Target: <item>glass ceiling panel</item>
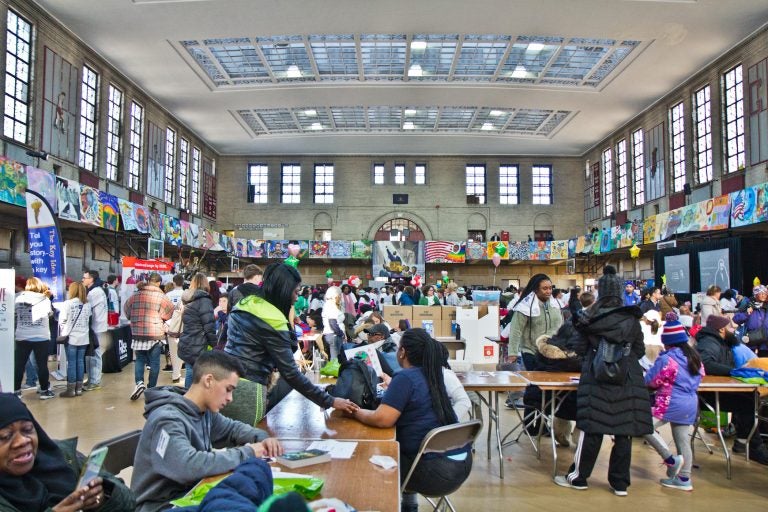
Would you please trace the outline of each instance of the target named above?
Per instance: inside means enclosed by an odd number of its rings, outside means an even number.
[[[412,107],[411,106],[403,108],[403,129],[427,129],[430,130],[434,129],[438,114],[438,107]],[[407,127],[405,123],[413,123]]]
[[[337,129],[366,129],[366,112],[364,107],[333,107],[332,112],[334,123]]]
[[[286,109],[260,110],[257,111],[260,118],[264,125],[270,132],[275,131],[298,130],[298,127],[290,111]]]
[[[345,75],[351,78],[359,76],[358,70],[357,51],[353,35],[334,36],[330,35],[312,35],[309,39],[312,53],[320,75]]]
[[[552,112],[549,110],[525,109],[521,109],[515,114],[506,127],[506,131],[527,132],[535,133],[540,126],[544,123]]]
[[[239,110],[238,113],[251,130],[257,134],[266,133],[264,129],[258,120],[256,115],[254,115],[251,111],[243,110]]]
[[[275,76],[282,80],[301,80],[314,79],[314,74],[306,47],[301,36],[279,36],[279,37],[257,38],[268,65]]]
[[[463,43],[454,74],[456,76],[485,76],[489,77],[494,75],[505,52],[511,38],[500,36],[497,41],[470,40],[468,37]]]
[[[372,129],[399,129],[401,126],[401,119],[402,109],[399,107],[377,106],[368,108],[368,118],[369,124]]]
[[[441,110],[437,129],[468,129],[468,128],[476,110],[474,107],[445,107]]]
[[[410,65],[407,76],[412,79],[434,79],[440,77],[444,78],[449,75],[456,52],[458,40],[458,35],[417,34],[413,38],[410,48]],[[419,66],[421,74],[414,73],[414,66]]]
[[[361,56],[365,77],[396,77],[402,79],[405,73],[405,60],[407,47],[405,35],[365,35],[361,35]]]
[[[547,77],[583,80],[593,67],[597,65],[604,56],[609,52],[609,48],[596,46],[582,46],[566,45],[559,54],[556,60],[547,72]]]

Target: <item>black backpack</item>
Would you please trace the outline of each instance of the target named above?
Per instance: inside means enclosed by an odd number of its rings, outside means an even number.
[[[600,337],[592,361],[592,370],[596,380],[603,383],[610,384],[625,384],[629,372],[630,354],[630,343],[613,342],[603,337]]]
[[[342,363],[340,367],[337,383],[326,388],[327,392],[334,397],[345,398],[350,400],[363,409],[374,410],[379,404],[376,389],[378,378],[374,369],[363,361],[359,359],[353,358]]]

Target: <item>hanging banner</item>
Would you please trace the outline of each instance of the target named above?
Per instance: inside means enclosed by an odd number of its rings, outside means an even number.
[[[309,248],[310,250],[310,258],[327,258],[330,244],[328,241],[312,241]]]
[[[59,218],[76,222],[80,222],[80,186],[79,182],[73,180],[69,180],[56,176],[57,209]]]
[[[119,227],[119,213],[118,198],[115,196],[102,191],[99,192],[99,197],[101,204],[101,211],[102,227],[114,231],[118,231]]]
[[[530,246],[529,242],[525,241],[519,242],[509,242],[509,259],[516,261],[526,261],[530,259]]]
[[[425,241],[425,263],[464,263],[466,259],[466,242],[460,241]]]
[[[0,269],[0,337],[3,341],[0,345],[0,392],[10,392],[14,391],[14,365],[15,343],[13,343],[15,332],[15,269]]]
[[[568,259],[568,240],[557,240],[551,242],[550,253],[550,260],[563,260]]]
[[[101,203],[99,197],[99,191],[96,189],[80,183],[80,192],[79,196],[80,206],[80,222],[102,227],[101,208]]]
[[[133,204],[134,212],[134,216],[136,223],[136,229],[141,233],[145,234],[150,233],[150,227],[149,212],[147,208],[142,205]]]
[[[20,206],[25,206],[25,198],[24,191],[27,187],[27,177],[25,167],[16,161],[10,160],[5,157],[0,157],[0,201]]]
[[[54,301],[62,301],[66,299],[64,291],[65,284],[62,245],[56,217],[48,201],[38,192],[31,190],[27,190],[26,195],[29,250],[29,254],[33,275],[38,278],[50,288]]]
[[[118,199],[118,204],[119,208],[120,216],[122,220],[123,229],[129,231],[136,230],[138,229],[134,211],[134,207],[132,202],[122,199]]]
[[[150,274],[157,271],[161,276],[173,274],[174,268],[174,264],[171,262],[156,260],[144,260],[128,256],[122,257],[122,279],[120,289],[120,299],[123,304],[135,292],[137,283],[148,280]]]

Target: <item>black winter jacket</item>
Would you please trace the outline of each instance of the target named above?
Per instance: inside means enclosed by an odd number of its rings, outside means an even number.
[[[182,296],[184,307],[182,318],[183,328],[179,339],[178,356],[185,362],[193,365],[199,356],[208,346],[214,347],[217,341],[213,304],[210,296],[205,290],[186,290]]]
[[[314,385],[298,369],[293,354],[296,349],[295,337],[286,317],[275,306],[258,296],[253,295],[244,298],[234,308],[228,319],[228,340],[224,350],[240,360],[245,370],[245,379],[267,386],[273,369],[277,368],[282,378],[293,388],[313,402],[325,408],[332,407],[334,398],[322,389]]]
[[[572,344],[571,348],[584,357],[581,375],[577,393],[577,427],[588,434],[605,434],[625,436],[641,436],[653,432],[650,400],[639,361],[646,354],[639,319],[642,315],[638,306],[623,307],[591,311],[586,315],[578,315],[576,326],[581,335],[581,341]],[[592,371],[592,362],[601,337],[619,343],[631,342],[630,362],[627,379],[624,384],[610,384],[597,381]]]
[[[709,327],[703,327],[696,335],[697,344],[696,348],[700,355],[707,375],[722,376],[729,376],[732,369],[736,368],[731,345],[719,335],[719,332]]]

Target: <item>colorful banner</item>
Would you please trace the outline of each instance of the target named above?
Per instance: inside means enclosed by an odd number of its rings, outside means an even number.
[[[59,177],[55,177],[56,182],[57,208],[59,218],[61,219],[80,222],[80,186],[79,182],[73,180],[69,180]]]
[[[329,241],[328,257],[333,258],[347,259],[351,257],[351,244],[349,241],[335,240]]]
[[[643,243],[647,244],[655,242],[656,234],[656,215],[647,217],[644,221],[643,226]]]
[[[329,249],[329,242],[325,241],[311,241],[309,245],[310,258],[327,258]]]
[[[702,225],[702,231],[721,230],[728,229],[729,225],[730,209],[730,199],[728,193],[699,203],[698,204],[703,205],[702,210],[706,221]]]
[[[179,247],[182,245],[182,234],[181,225],[179,219],[170,216],[166,216],[163,218],[164,238],[166,242]]]
[[[120,214],[122,221],[123,229],[131,231],[133,230],[137,230],[137,225],[136,218],[134,212],[134,205],[130,202],[122,199],[118,199],[118,203]]]
[[[466,247],[466,259],[471,261],[482,260],[486,260],[486,245],[485,243],[472,240],[468,240]]]
[[[26,202],[24,192],[27,188],[27,177],[24,165],[16,161],[10,160],[5,157],[0,157],[0,201],[20,206],[25,206]]]
[[[101,208],[102,227],[113,231],[118,231],[119,227],[119,212],[118,199],[116,196],[100,191],[99,196]]]
[[[529,242],[525,241],[526,242],[509,242],[509,260],[525,261],[530,259],[531,247]]]
[[[372,252],[372,241],[368,240],[359,240],[357,241],[351,241],[351,249],[350,253],[352,259],[370,259]],[[301,258],[301,254],[299,257]]]
[[[80,192],[79,196],[80,208],[80,222],[102,227],[101,207],[101,203],[99,197],[99,190],[80,183]]]
[[[61,301],[66,300],[65,293],[64,260],[62,250],[62,244],[55,213],[48,201],[38,192],[28,189],[26,195],[29,250],[30,263],[32,267],[32,273],[50,288],[54,301]]]
[[[567,241],[567,246],[568,258],[573,258],[577,255],[577,250],[578,238],[572,238]]]
[[[149,229],[150,237],[157,239],[162,239],[162,223],[159,211],[155,209],[144,208],[147,213],[149,221]]]
[[[487,258],[490,259],[492,258],[494,254],[499,254],[502,260],[509,260],[509,246],[508,242],[504,241],[491,241],[487,243]]]
[[[555,260],[561,260],[568,259],[568,241],[566,240],[551,241],[550,252],[550,259]]]
[[[754,186],[742,190],[730,193],[731,215],[730,213],[731,223],[731,227],[740,227],[756,223],[757,201],[757,192]]]
[[[424,276],[425,272],[423,242],[407,242],[377,241],[373,243],[372,264],[372,275],[376,277],[382,277],[397,278],[401,277],[408,278],[418,275]]]
[[[136,229],[141,233],[146,234],[150,233],[150,214],[148,209],[142,205],[134,204],[134,216],[137,228]]]
[[[536,261],[541,261],[550,260],[551,241],[533,241],[529,243],[529,259]]]
[[[455,241],[425,241],[425,263],[464,263],[466,260],[466,243]]]
[[[55,176],[51,173],[31,166],[26,166],[27,182],[27,189],[35,191],[43,197],[48,203],[55,215],[58,214],[57,203],[58,205]]]
[[[272,259],[286,259],[288,256],[287,246],[289,242],[286,240],[267,240],[265,244],[266,257]]]

